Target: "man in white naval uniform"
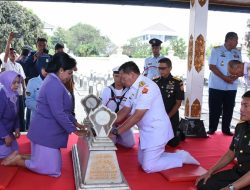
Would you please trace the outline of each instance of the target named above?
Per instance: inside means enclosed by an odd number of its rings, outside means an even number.
[[[123,86],[119,72],[119,67],[115,67],[114,69],[113,67],[113,75],[114,83],[104,88],[100,98],[102,100],[102,104],[109,108],[111,110],[116,113],[121,109],[122,109],[127,98],[126,97],[127,93],[129,89]],[[122,134],[116,137],[112,138],[112,140],[116,145],[116,143],[121,145],[127,148],[131,148],[135,145],[135,141],[134,136],[132,129],[128,130]],[[115,125],[112,127],[114,128],[117,126]]]
[[[145,59],[144,68],[144,73],[143,71],[144,76],[148,77],[148,78],[152,79],[156,77],[160,76],[160,74],[158,68],[159,64],[158,61],[162,58],[164,58],[165,57],[160,55],[161,45],[162,41],[158,39],[154,38],[149,41],[149,44],[150,42],[152,48],[152,52],[153,56]]]
[[[169,119],[166,113],[160,90],[156,83],[150,79],[140,74],[138,66],[133,62],[129,61],[120,66],[119,71],[121,75],[121,80],[125,87],[130,87],[128,97],[123,108],[118,113],[116,123],[119,126],[111,133],[110,138],[114,135],[118,136],[126,131],[136,124],[138,126],[140,134],[140,141],[138,151],[138,160],[144,171],[148,173],[156,172],[172,168],[180,167],[184,164],[200,164],[197,160],[191,156],[188,152],[181,150],[175,153],[170,153],[164,152],[166,143],[174,137],[172,127]]]

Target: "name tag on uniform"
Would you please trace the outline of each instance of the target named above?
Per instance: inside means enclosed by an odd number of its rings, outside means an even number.
[[[222,57],[226,57],[224,52],[222,52],[220,56]]]
[[[239,58],[239,55],[235,54],[232,56],[237,59]]]
[[[170,90],[174,89],[174,85],[170,84],[171,85],[168,85],[167,84],[166,89]]]

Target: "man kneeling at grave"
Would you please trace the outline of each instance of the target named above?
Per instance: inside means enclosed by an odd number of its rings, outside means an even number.
[[[118,127],[111,131],[110,137],[118,136],[131,128],[135,124],[139,127],[140,137],[138,152],[138,160],[144,171],[150,173],[183,166],[183,164],[194,164],[199,165],[199,162],[187,152],[183,150],[179,150],[173,153],[164,152],[166,143],[174,137],[172,127],[169,118],[166,113],[160,90],[156,83],[150,79],[140,74],[138,66],[133,62],[129,61],[120,66],[119,71],[122,83],[125,87],[130,87],[127,98],[123,108],[117,113],[116,123]]]
[[[236,126],[235,133],[231,143],[229,149],[220,159],[220,160],[203,175],[198,178],[196,182],[197,188],[199,190],[236,190],[240,189],[245,190],[250,190],[250,91],[247,91],[242,97],[240,113],[240,118],[241,122]],[[223,171],[219,171],[233,161],[236,157],[237,162],[232,169],[225,170]]]

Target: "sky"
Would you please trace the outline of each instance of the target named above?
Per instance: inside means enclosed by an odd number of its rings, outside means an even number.
[[[54,26],[59,27],[59,26],[67,29],[80,22],[84,24],[89,24],[100,30],[101,34],[109,37],[116,45],[120,46],[127,42],[128,39],[134,37],[146,28],[157,23],[161,23],[176,31],[177,35],[183,38],[187,41],[189,32],[189,9],[181,9],[157,7],[136,6],[114,5],[93,4],[75,3],[28,2],[24,1],[18,3],[30,9],[42,20]],[[246,24],[248,19],[250,19],[250,14],[242,13],[223,12],[215,11],[209,11],[208,15],[207,38],[207,44],[219,45],[224,42],[225,34],[229,31],[238,32],[239,40],[241,42],[247,29]]]

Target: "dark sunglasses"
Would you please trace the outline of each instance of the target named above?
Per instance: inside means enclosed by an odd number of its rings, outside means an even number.
[[[170,68],[168,67],[158,67],[159,70],[165,70],[166,68]]]

